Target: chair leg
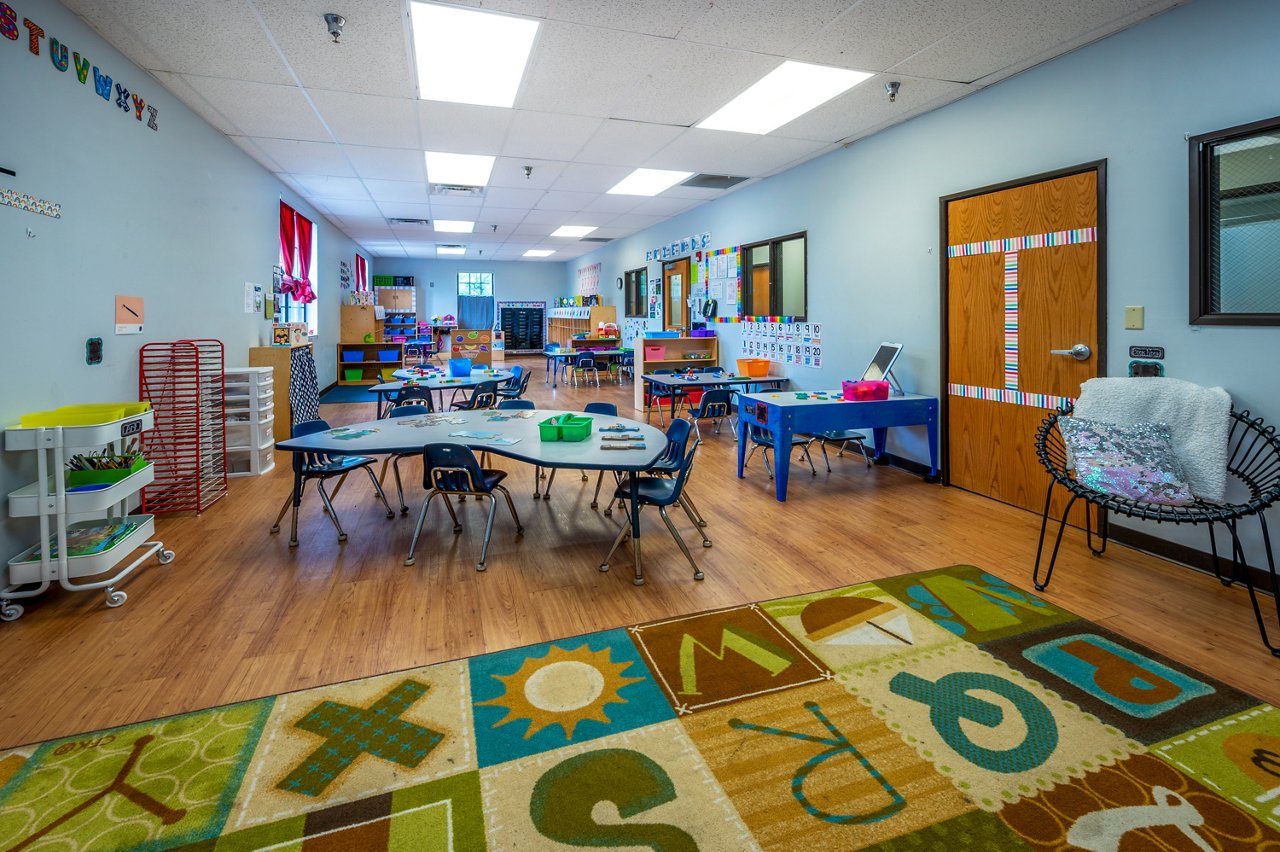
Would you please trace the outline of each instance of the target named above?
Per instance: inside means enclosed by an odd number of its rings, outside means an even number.
[[[713,546],[713,542],[707,537],[704,530],[705,522],[700,522],[694,511],[683,494],[677,502],[685,512],[687,516],[694,525],[695,529],[702,537],[702,547],[707,548]]]
[[[371,466],[366,466],[364,469],[368,475],[379,498],[386,509],[386,517],[390,519],[395,517],[395,513],[392,509],[380,484],[376,476],[373,472]]]
[[[495,490],[500,492],[504,495],[512,517],[516,527],[517,536],[523,535],[524,529],[520,521],[509,491],[503,486],[495,486]]]
[[[393,471],[398,500],[401,508],[400,510],[402,515],[407,515],[409,510],[406,503],[405,503],[401,477],[398,467],[399,457],[398,455],[394,457],[393,465]],[[384,464],[384,474],[385,472],[385,462]]]
[[[761,445],[753,444],[748,451],[744,463],[744,470],[748,467],[753,456],[755,452],[759,447]]]
[[[611,547],[606,556],[599,566],[600,572],[607,572],[609,569],[609,561],[620,545],[625,539],[631,528],[630,514],[628,513],[626,520],[619,531]]]
[[[1239,557],[1242,571],[1263,644],[1273,656],[1280,657],[1280,645],[1271,643],[1250,571],[1243,558],[1243,552],[1241,548]],[[1277,622],[1280,623],[1280,581],[1277,577],[1276,566],[1265,516],[1258,512],[1271,589],[1276,609]],[[1233,537],[1233,547],[1240,548],[1234,521],[1228,525]]]
[[[762,449],[762,457],[769,480],[774,480],[773,466],[769,459],[769,447],[765,445]]]
[[[830,464],[826,446],[826,439],[822,438],[819,442],[827,473],[831,473],[832,471]]]
[[[680,501],[687,506],[688,510],[692,513],[695,524],[700,528],[708,526],[707,522],[693,500],[688,494],[687,490],[681,493]]]
[[[451,518],[453,526],[453,531],[455,535],[462,532],[462,526],[457,516],[451,501],[447,493],[441,493],[442,501],[446,508]]]
[[[659,506],[659,513],[668,529],[693,569],[693,578],[700,581],[704,577],[703,573],[699,568],[687,546],[678,532],[668,515],[664,506]]]
[[[431,502],[439,492],[434,489],[427,494],[424,499],[415,528],[408,553],[403,563],[406,566],[412,566],[416,563],[414,554],[428,511]]]
[[[1052,490],[1052,483],[1050,484],[1050,492],[1046,496],[1045,512],[1042,522],[1042,533],[1040,543],[1037,550],[1037,558],[1035,567],[1033,571],[1033,583],[1038,591],[1043,591],[1050,582],[1070,510],[1078,498],[1074,493],[1064,509],[1045,575],[1043,583],[1039,581],[1040,558],[1040,552],[1043,545],[1043,533],[1048,520],[1049,496]]]
[[[491,504],[486,523],[484,535],[482,543],[482,550],[480,560],[477,564],[477,571],[480,572],[487,570],[486,560],[487,556],[487,551],[491,536],[497,505],[496,497],[491,493],[486,495],[489,499]]]
[[[809,450],[809,445],[807,443],[800,445],[802,456],[811,468],[811,475],[816,477],[816,469],[813,463]]]
[[[284,517],[291,507],[293,498],[293,494],[291,489],[284,502],[276,519],[274,524],[270,527],[270,532],[274,534],[279,532],[280,524]],[[305,479],[303,484],[305,485]]]
[[[330,496],[327,494],[322,480],[317,482],[317,489],[331,521],[338,533],[337,540],[341,542],[347,541],[347,535],[341,526],[340,521],[332,504]]]
[[[541,466],[535,466],[534,478],[535,484],[535,490],[532,499],[537,500],[541,498],[541,485],[540,481],[543,475]]]

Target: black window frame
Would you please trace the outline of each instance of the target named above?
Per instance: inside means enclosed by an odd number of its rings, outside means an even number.
[[[1189,267],[1190,325],[1280,326],[1280,313],[1224,312],[1214,307],[1214,293],[1218,283],[1215,279],[1213,256],[1219,220],[1219,209],[1212,199],[1219,196],[1216,171],[1213,167],[1214,149],[1219,145],[1259,135],[1280,133],[1280,116],[1195,136],[1189,137],[1189,196],[1190,204]]]
[[[643,266],[635,269],[628,270],[623,273],[624,291],[624,316],[630,318],[645,318],[649,317],[647,267]]]
[[[808,259],[808,243],[807,230],[783,236],[741,245],[739,250],[742,261],[742,294],[741,315],[746,316],[779,316],[784,315],[781,310],[783,287],[771,286],[770,297],[770,310],[765,314],[758,314],[753,311],[753,300],[751,268],[747,262],[750,250],[763,246],[768,246],[769,250],[770,282],[780,282],[780,244],[797,239],[804,239],[804,274],[802,284],[804,311],[803,315],[785,315],[795,317],[796,322],[807,322],[808,308],[808,298],[807,278],[809,266]]]

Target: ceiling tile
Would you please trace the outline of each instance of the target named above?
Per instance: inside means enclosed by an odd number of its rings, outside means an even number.
[[[538,202],[535,208],[539,210],[578,211],[597,197],[599,193],[555,191],[547,191]]]
[[[91,21],[99,20],[102,11],[117,18],[122,25],[101,34],[132,58],[136,58],[129,51],[130,44],[140,45],[144,52],[134,60],[148,70],[161,70],[201,76],[245,80],[286,85],[293,81],[255,16],[222,3],[211,3],[206,0],[83,0],[71,6]]]
[[[286,171],[273,161],[251,138],[233,135],[228,137],[231,141],[247,153],[257,162],[271,172],[281,172]]]
[[[369,200],[369,194],[362,182],[355,178],[300,174],[290,174],[293,182],[302,187],[309,197],[321,199]]]
[[[699,202],[688,199],[657,196],[649,198],[644,198],[635,209],[635,213],[655,215],[665,217],[670,217],[696,206]]]
[[[229,136],[243,135],[231,119],[215,108],[180,75],[169,72],[152,71],[152,74],[173,94],[198,115],[219,131]]]
[[[581,209],[583,213],[593,213],[602,215],[611,216],[631,211],[637,206],[641,198],[637,196],[615,195],[602,194]]]
[[[403,98],[384,97],[346,92],[311,90],[312,100],[339,143],[399,148],[419,148],[419,140],[415,109],[416,101]]]
[[[618,166],[604,166],[576,163],[568,164],[553,186],[553,190],[562,191],[587,192],[594,194],[604,193],[628,175],[634,167]]]
[[[550,188],[558,178],[566,163],[561,161],[541,160],[534,158],[519,158],[497,157],[489,183],[489,187],[503,187],[527,190],[538,190]],[[531,167],[531,172],[526,176],[525,166]]]
[[[608,119],[600,127],[578,154],[576,159],[580,162],[632,167],[644,161],[669,144],[686,130],[682,127]]]
[[[376,202],[409,202],[426,204],[430,202],[426,181],[413,182],[409,181],[365,180],[364,184]]]
[[[919,51],[976,21],[997,8],[1003,0],[862,0],[820,31],[795,45],[795,58],[814,63],[871,71],[888,69]]]
[[[571,160],[597,130],[601,123],[600,119],[558,114],[515,110],[513,116],[510,131],[501,151],[505,157],[520,158],[528,157],[552,160]]]
[[[855,4],[855,0],[806,0],[802,3],[762,3],[757,0],[716,0],[705,7],[705,11],[680,30],[679,39],[697,43],[762,53],[787,54],[793,47],[831,23],[844,10]]]
[[[564,211],[540,209],[535,209],[528,211],[523,224],[528,225],[550,225],[556,227],[563,223],[565,215]]]
[[[840,96],[775,130],[773,136],[827,142],[837,142],[850,138],[861,130],[899,117],[914,104],[935,101],[949,95],[955,99],[969,92],[969,87],[958,83],[910,77],[896,74],[882,74],[869,79]],[[901,84],[897,99],[891,103],[884,86],[889,80],[898,80]]]
[[[431,206],[425,203],[395,202],[378,202],[375,207],[385,218],[422,218],[429,219],[433,218]]]
[[[543,189],[522,189],[491,186],[485,190],[484,202],[498,207],[521,208],[528,209],[534,207],[545,193]]]
[[[330,9],[310,0],[256,0],[255,5],[268,29],[301,82],[307,89],[343,91],[411,99],[416,93],[403,4],[371,0],[343,0],[338,9],[346,20],[339,43],[334,44],[322,15]]]
[[[726,131],[691,128],[686,130],[670,144],[641,164],[645,167],[722,174],[730,174],[723,164],[726,156],[761,138],[757,135]]]
[[[280,138],[324,142],[333,141],[300,89],[291,85],[277,85],[241,80],[194,76],[187,75],[183,78],[191,88],[214,108],[231,119],[242,135],[264,138]]]
[[[823,149],[828,143],[807,140],[791,139],[780,137],[762,136],[746,146],[728,154],[720,161],[723,168],[713,173],[751,176],[771,174],[783,166]]]
[[[489,224],[497,224],[504,226],[518,224],[523,221],[527,213],[526,209],[505,208],[492,206],[486,202],[480,212],[479,221]]]
[[[548,17],[558,20],[572,22],[594,21],[607,22],[611,28],[669,38],[674,38],[692,20],[701,14],[704,4],[679,0],[646,0],[639,2],[632,0],[551,0]]]
[[[346,177],[354,177],[355,173],[337,145],[330,143],[313,142],[266,138],[254,138],[254,143],[282,168],[277,170],[297,174],[307,174]]]
[[[426,181],[424,156],[422,150],[348,145],[343,145],[342,149],[359,177],[369,179],[407,181]]]
[[[513,111],[503,108],[431,101],[415,101],[423,150],[463,153],[496,155],[500,153],[511,123]]]
[[[327,199],[325,203],[330,212],[340,217],[352,216],[371,217],[381,217],[378,206],[369,200],[343,199]]]
[[[434,197],[431,203],[433,218],[469,221],[477,221],[477,216],[482,208],[483,198]]]

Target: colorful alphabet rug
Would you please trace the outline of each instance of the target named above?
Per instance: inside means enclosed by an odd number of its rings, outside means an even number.
[[[0,755],[0,849],[399,850],[551,850],[591,848],[670,850],[1010,850],[1280,850],[1280,711],[970,566],[956,566],[839,589],[643,624],[47,742]]]

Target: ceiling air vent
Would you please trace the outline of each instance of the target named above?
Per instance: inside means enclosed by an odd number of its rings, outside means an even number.
[[[680,185],[688,187],[712,189],[727,189],[748,180],[748,177],[714,174],[697,174],[692,177],[683,181]]]
[[[417,218],[391,218],[387,220],[391,224],[420,225],[428,225],[430,220]]]
[[[430,184],[430,190],[432,195],[440,196],[459,197],[481,197],[484,191],[484,187],[476,186],[445,184]]]
[[[614,238],[604,237],[584,237],[577,240],[581,242],[596,243],[605,243],[613,241]]]

